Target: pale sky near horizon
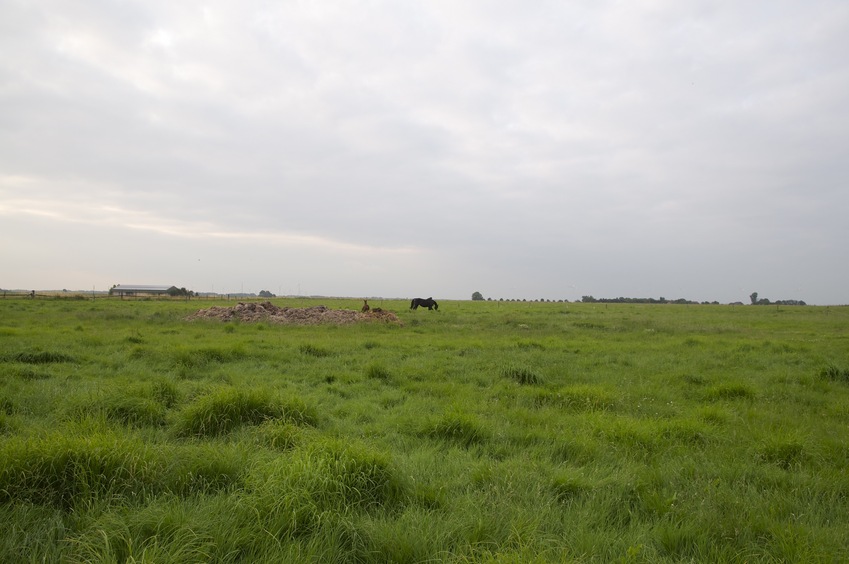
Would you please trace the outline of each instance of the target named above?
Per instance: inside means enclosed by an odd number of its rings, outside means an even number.
[[[812,304],[849,304],[849,56],[849,2],[841,0],[491,2],[267,1],[0,0],[0,289],[107,289],[114,284],[166,284],[199,291],[468,299],[475,290],[490,298],[562,299],[638,297],[747,303],[752,291],[769,300],[800,299]]]

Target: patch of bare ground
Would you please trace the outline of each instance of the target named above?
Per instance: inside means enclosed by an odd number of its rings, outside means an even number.
[[[240,302],[232,307],[215,306],[200,310],[188,316],[186,320],[216,320],[226,322],[235,321],[251,323],[261,321],[274,323],[300,325],[308,325],[329,324],[342,325],[363,322],[381,322],[402,324],[394,313],[375,308],[365,312],[340,309],[330,309],[322,305],[304,308],[286,307],[278,307],[270,302],[252,303]]]

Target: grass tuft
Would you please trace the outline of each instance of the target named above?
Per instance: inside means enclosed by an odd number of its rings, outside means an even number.
[[[158,489],[185,497],[227,490],[242,484],[246,469],[244,461],[250,455],[244,447],[224,445],[209,442],[175,447],[157,452],[160,474],[154,486],[154,492]]]
[[[72,409],[72,415],[76,418],[84,418],[90,415],[102,414],[108,420],[131,426],[141,426],[148,425],[155,426],[165,424],[165,408],[159,403],[152,399],[121,393],[107,396],[79,405]]]
[[[303,429],[289,422],[276,420],[267,420],[260,424],[256,429],[256,435],[260,444],[277,451],[287,451],[292,449],[299,445],[303,442],[304,433]]]
[[[13,419],[8,412],[4,410],[0,410],[0,435],[11,433],[17,429]]]
[[[405,503],[409,497],[409,489],[387,454],[357,443],[346,443],[332,439],[324,439],[294,450],[286,460],[269,462],[256,468],[248,480],[249,501],[262,520],[263,529],[280,537],[314,535],[326,527],[338,525],[342,519],[357,513],[381,513]]]
[[[584,465],[590,464],[598,457],[600,448],[597,442],[588,437],[572,437],[556,441],[551,452],[553,461],[558,464],[565,463]]]
[[[315,480],[310,490],[319,505],[325,507],[343,506],[376,509],[385,507],[401,500],[405,487],[391,463],[390,457],[386,454],[357,443],[349,444],[334,440],[325,440],[313,445],[303,452],[295,468],[314,475],[302,477],[308,481]]]
[[[4,355],[2,358],[7,361],[29,364],[42,364],[61,363],[74,362],[77,360],[74,357],[63,353],[52,351],[30,351]]]
[[[548,405],[576,411],[604,411],[612,409],[615,405],[616,399],[612,393],[603,387],[590,385],[578,385],[559,388],[555,390],[543,390],[536,393],[534,399],[536,405],[541,406]]]
[[[426,425],[422,434],[434,439],[455,443],[466,448],[484,442],[489,434],[477,418],[471,415],[462,413],[448,413]]]
[[[14,402],[10,399],[6,397],[0,397],[0,413],[10,415],[16,412],[17,408]]]
[[[387,381],[390,379],[391,375],[388,369],[382,364],[377,362],[373,362],[366,367],[365,372],[366,376],[371,379],[375,379],[383,381]]]
[[[181,399],[182,394],[176,384],[169,380],[161,379],[154,382],[151,387],[150,391],[152,398],[166,408],[170,408],[176,405]]]
[[[702,375],[696,374],[687,373],[682,376],[683,381],[689,384],[694,385],[701,386],[699,385],[703,385],[708,381]]]
[[[51,376],[49,373],[38,371],[27,367],[17,370],[13,370],[11,373],[15,375],[19,379],[27,381],[44,380],[51,378]]]
[[[318,358],[322,358],[331,356],[332,352],[323,347],[310,344],[302,344],[299,348],[300,352],[306,355]]]
[[[589,480],[580,472],[573,468],[568,468],[557,472],[552,481],[551,487],[556,499],[562,503],[569,503],[593,490],[594,484]]]
[[[248,356],[243,346],[236,345],[231,347],[217,346],[213,346],[195,349],[184,347],[179,347],[172,353],[173,365],[178,368],[183,369],[187,369],[205,367],[212,363],[218,363],[220,364],[242,360]]]
[[[804,458],[804,446],[801,441],[793,439],[772,439],[758,449],[758,459],[762,462],[776,465],[786,470],[796,466],[802,462]]]
[[[714,400],[750,399],[755,397],[755,391],[749,386],[742,383],[725,383],[710,387],[707,391],[708,398]]]
[[[709,438],[705,425],[699,423],[691,420],[674,420],[665,423],[662,427],[661,436],[670,442],[689,447],[699,447],[708,444]]]
[[[288,421],[298,425],[315,425],[317,421],[317,412],[298,399],[290,399],[284,402],[272,396],[268,389],[252,390],[241,390],[234,388],[223,388],[195,400],[180,413],[175,428],[176,433],[180,436],[214,436],[224,434],[242,425],[257,425],[271,419],[278,419]]]
[[[521,367],[507,367],[502,370],[502,375],[507,378],[511,379],[522,385],[535,385],[541,383],[541,378],[534,372],[529,369]]]
[[[68,508],[92,498],[114,495],[135,498],[143,495],[157,479],[158,467],[153,451],[138,442],[103,433],[67,437],[55,435],[34,439],[8,441],[0,446],[0,501],[41,504]]]
[[[836,382],[849,384],[849,369],[839,367],[833,364],[823,368],[820,372],[820,378],[822,379]]]

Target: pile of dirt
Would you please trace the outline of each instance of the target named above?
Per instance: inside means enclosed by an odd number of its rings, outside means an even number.
[[[278,307],[269,302],[253,303],[247,303],[239,302],[236,306],[230,307],[215,306],[200,310],[185,319],[192,321],[201,319],[225,321],[254,322],[261,321],[284,324],[307,325],[330,324],[341,325],[362,322],[375,321],[402,324],[394,313],[375,308],[366,312],[360,312],[351,310],[329,309],[322,305],[304,308]]]

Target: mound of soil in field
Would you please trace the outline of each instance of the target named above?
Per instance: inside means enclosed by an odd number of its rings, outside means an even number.
[[[391,312],[372,309],[367,312],[337,309],[329,309],[322,305],[304,308],[284,307],[278,307],[269,302],[253,303],[247,303],[239,302],[236,306],[230,307],[215,306],[200,310],[185,319],[190,320],[197,320],[202,319],[209,320],[249,322],[263,321],[284,324],[307,325],[330,324],[341,325],[362,322],[378,321],[401,324],[397,316]]]

